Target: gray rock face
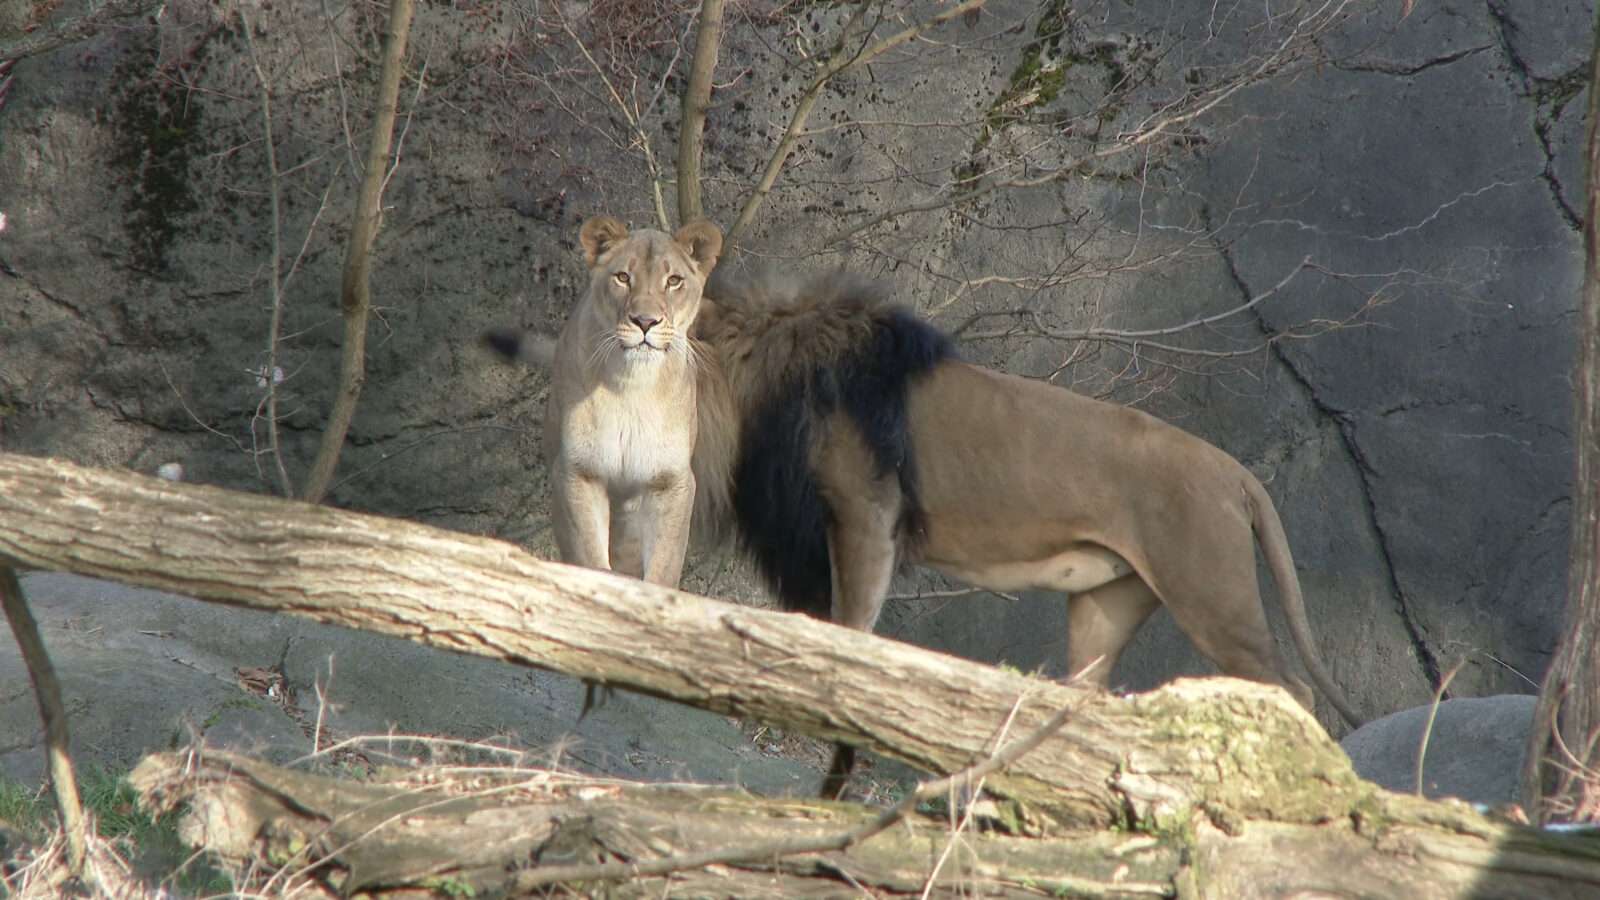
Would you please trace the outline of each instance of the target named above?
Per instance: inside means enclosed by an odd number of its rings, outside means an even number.
[[[1547,665],[1562,604],[1569,507],[1571,315],[1582,271],[1577,219],[1589,2],[1434,0],[1397,24],[1393,9],[1361,8],[1322,38],[1328,57],[1303,61],[1151,143],[1044,185],[906,215],[836,245],[823,238],[894,209],[924,205],[975,172],[1026,180],[1133,127],[1277,34],[1241,12],[1223,22],[1202,5],[1146,0],[1130,3],[989,4],[976,24],[946,26],[938,43],[910,44],[824,90],[802,143],[740,246],[797,268],[843,265],[885,276],[936,323],[962,331],[968,358],[1143,406],[1219,444],[1257,472],[1281,508],[1323,657],[1358,708],[1373,717],[1427,702],[1440,672],[1464,662],[1452,689],[1465,696],[1523,690]],[[180,461],[191,480],[250,490],[279,491],[265,426],[272,231],[257,78],[222,7],[175,1],[161,19],[20,63],[1,119],[0,448],[146,472]],[[497,365],[477,344],[487,325],[526,325],[553,332],[585,279],[573,242],[581,218],[602,211],[650,224],[653,182],[628,128],[562,33],[534,19],[488,22],[442,7],[418,11],[429,71],[422,93],[405,101],[405,143],[389,186],[376,259],[367,381],[331,502],[511,540],[552,556],[538,435],[544,377]],[[297,0],[251,12],[273,89],[282,208],[278,241],[284,321],[278,353],[281,455],[293,481],[304,476],[333,396],[339,341],[337,293],[370,72],[370,22]],[[780,22],[731,27],[706,136],[707,211],[730,223],[793,109],[801,84],[794,52],[821,52],[848,8],[815,8]],[[892,604],[882,630],[953,653],[1061,674],[1066,621],[1059,596],[981,597]],[[385,698],[375,728],[404,706],[402,684],[450,677],[454,663],[393,649],[335,666],[335,680]],[[1127,652],[1115,681],[1138,689],[1210,667],[1161,614]],[[226,620],[243,642],[219,660],[289,660],[309,680],[319,647]],[[757,602],[760,590],[725,554],[699,553],[684,581],[689,588]],[[667,161],[676,135],[675,103],[650,101],[656,73],[640,81],[644,131]],[[621,59],[650,58],[670,33],[592,35]],[[485,678],[512,706],[562,703],[504,674]],[[905,594],[950,586],[918,573],[895,585]],[[1033,320],[1079,339],[1005,331]],[[1020,147],[1044,147],[1017,169],[998,168]],[[594,719],[630,714],[624,700]]]
[[[1530,695],[1502,695],[1493,697],[1449,700],[1440,704],[1430,730],[1428,724],[1430,705],[1398,712],[1368,723],[1340,741],[1359,775],[1391,790],[1410,793],[1416,789],[1417,756],[1425,731],[1429,735],[1422,771],[1422,792],[1429,798],[1453,797],[1490,806],[1518,801],[1519,780],[1536,699]]]
[[[356,736],[415,735],[488,742],[525,753],[529,765],[555,763],[580,771],[645,780],[684,780],[738,784],[766,793],[814,791],[820,772],[792,760],[765,753],[728,718],[622,691],[578,722],[584,687],[574,679],[471,656],[452,654],[391,638],[74,576],[38,573],[23,577],[23,587],[62,683],[75,759],[115,767],[129,767],[146,753],[196,744],[251,753],[283,764],[305,758],[317,733],[323,744]],[[38,711],[16,645],[8,639],[0,644],[0,775],[30,783],[43,778],[45,765]],[[467,749],[379,740],[361,745],[368,759],[381,763],[388,752],[403,758],[462,758]],[[242,690],[238,669],[280,669],[291,702]]]
[[[1545,670],[1563,604],[1571,449],[1568,434],[1571,313],[1581,281],[1581,248],[1572,209],[1582,183],[1576,148],[1581,144],[1585,39],[1591,4],[1429,4],[1393,32],[1387,19],[1353,22],[1337,38],[1352,55],[1314,74],[1255,90],[1231,103],[1213,143],[1179,176],[1200,197],[1195,207],[1140,212],[1134,225],[1190,213],[1213,239],[1184,276],[1142,275],[1118,312],[1127,328],[1167,326],[1273,294],[1225,327],[1238,346],[1261,334],[1274,341],[1268,362],[1249,374],[1180,381],[1145,404],[1241,458],[1266,482],[1284,518],[1322,654],[1345,690],[1370,717],[1425,702],[1441,671],[1464,662],[1453,689],[1458,696],[1523,690]],[[1028,598],[1022,603],[968,600],[908,611],[898,633],[947,648],[1060,672],[1066,623],[1058,597]],[[1210,668],[1163,615],[1129,649],[1115,678],[1134,689]]]

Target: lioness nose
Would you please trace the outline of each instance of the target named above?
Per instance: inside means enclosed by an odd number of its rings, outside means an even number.
[[[640,329],[641,333],[647,333],[649,329],[661,321],[660,316],[640,315],[632,315],[629,319]]]

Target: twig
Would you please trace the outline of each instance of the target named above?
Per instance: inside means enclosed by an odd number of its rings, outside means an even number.
[[[1151,329],[1103,329],[1060,330],[1046,325],[1037,310],[1010,310],[976,313],[949,333],[958,340],[969,341],[1014,337],[1023,332],[1059,341],[1094,341],[1161,350],[1175,353],[1218,358],[1229,358],[1259,353],[1259,346],[1245,350],[1216,351],[1187,348],[1151,341],[1151,337],[1168,336],[1208,326],[1252,309],[1281,291],[1304,270],[1312,267],[1310,256],[1304,258],[1273,286],[1242,303],[1217,313],[1169,326]],[[971,326],[982,319],[1009,316],[1027,319],[1031,325],[1025,332],[1011,329],[982,332],[968,332]]]
[[[8,565],[0,564],[0,600],[28,671],[45,730],[48,763],[54,795],[65,835],[69,864],[73,875],[85,878],[87,826],[80,800],[70,754],[67,716],[62,702],[60,686],[36,623],[29,609],[14,570]]]
[[[892,594],[885,597],[887,601],[951,599],[981,594],[989,594],[1008,600],[1017,601],[1021,598],[1014,594],[992,590],[984,588],[968,587],[955,589],[932,591],[926,591],[908,594]]]
[[[960,834],[965,831],[970,824],[977,800],[981,795],[984,779],[980,777],[967,793],[969,800],[926,880],[919,900],[927,900],[939,874],[946,862]],[[1009,711],[996,736],[996,745],[1003,743],[1026,697],[1025,693],[1019,695]]]
[[[382,185],[379,190],[380,196],[385,193],[393,176],[397,171],[402,159],[406,140],[423,92],[425,88],[428,71],[431,60],[431,49],[424,57],[416,78],[416,87],[408,110],[395,141],[395,145],[389,165],[386,169]]]
[[[266,390],[266,414],[270,452],[273,458],[283,496],[290,499],[296,495],[283,459],[280,436],[278,406],[278,355],[284,297],[281,271],[281,174],[277,163],[272,125],[271,91],[269,81],[261,64],[253,34],[253,26],[243,5],[238,10],[242,23],[251,62],[260,86],[265,148],[268,166],[271,226],[270,277],[272,303],[269,330],[268,357],[263,374]]]
[[[1131,152],[1171,134],[1172,129],[1202,117],[1245,88],[1258,82],[1276,69],[1288,64],[1289,52],[1299,40],[1335,19],[1348,4],[1346,0],[1330,0],[1298,21],[1281,42],[1250,70],[1218,88],[1193,100],[1189,106],[1168,105],[1164,114],[1158,112],[1133,129],[1118,136],[1111,145],[1067,160],[1054,168],[1036,175],[985,181],[967,189],[885,211],[838,231],[823,243],[822,247],[832,247],[845,242],[864,231],[908,215],[964,205],[1000,190],[1040,187],[1061,181],[1097,162]]]
[[[964,0],[923,21],[862,49],[855,47],[853,42],[860,33],[860,24],[873,3],[862,2],[844,25],[834,52],[798,100],[784,135],[768,160],[758,184],[743,206],[737,219],[727,232],[728,241],[732,241],[750,224],[774,185],[782,169],[804,132],[810,112],[831,78],[867,64],[884,53],[916,38],[932,28],[981,8],[986,0]]]
[[[357,159],[355,138],[349,120],[349,106],[339,53],[340,33],[334,26],[334,14],[328,9],[327,0],[323,0],[322,9],[329,39],[329,49],[334,71],[334,82],[338,89],[339,103],[339,119],[345,140],[344,145],[353,173],[359,178],[363,173],[361,161]]]
[[[445,429],[424,435],[391,451],[383,451],[378,461],[347,474],[334,483],[330,489],[335,489],[372,471],[382,464],[435,438],[451,435],[464,434],[485,430],[496,430],[514,432],[519,431],[516,427],[492,424],[486,424]]]
[[[309,476],[303,499],[319,504],[325,496],[351,423],[364,381],[366,330],[371,307],[369,278],[372,254],[381,216],[381,191],[397,113],[398,91],[414,6],[412,0],[391,0],[380,71],[377,105],[359,197],[353,220],[341,285],[341,306],[344,322],[339,386],[332,411]]]
[[[210,425],[200,418],[188,404],[182,393],[177,387],[162,361],[157,358],[156,362],[170,388],[190,418],[205,431],[234,443],[241,452],[255,455],[260,452],[247,449],[239,439],[225,433]]]
[[[0,60],[13,60],[38,55],[90,37],[102,26],[114,19],[137,16],[160,4],[164,0],[105,0],[98,2],[91,1],[79,16],[60,23],[52,21],[12,42],[0,43]]]
[[[1417,796],[1423,796],[1424,768],[1425,757],[1438,710],[1450,683],[1463,667],[1465,660],[1460,660],[1445,674],[1437,688],[1425,722],[1415,759],[1415,772],[1414,791]]]
[[[922,801],[959,787],[966,787],[999,770],[1032,750],[1061,728],[1071,716],[1074,706],[1062,708],[1032,733],[949,776],[922,784],[898,804],[867,823],[852,829],[823,836],[781,840],[743,847],[721,848],[640,862],[622,862],[539,867],[518,873],[507,886],[512,893],[531,890],[550,884],[656,876],[714,865],[731,865],[800,854],[843,851],[880,833],[911,815]]]
[[[308,226],[300,248],[283,277],[282,290],[286,296],[295,276],[300,270],[315,231],[323,214],[327,210],[328,200],[342,173],[344,162],[334,163],[334,170],[331,174],[316,209]]]
[[[662,188],[662,176],[649,138],[636,111],[625,102],[611,79],[570,25],[558,4],[554,9],[561,26],[607,89],[615,105],[627,121],[644,156],[652,184],[654,207],[659,227],[670,231],[670,220],[667,213]]]

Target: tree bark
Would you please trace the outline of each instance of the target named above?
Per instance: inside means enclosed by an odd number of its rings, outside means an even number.
[[[66,842],[69,868],[75,876],[83,877],[87,842],[87,824],[82,807],[70,755],[68,721],[61,695],[60,684],[16,575],[9,565],[0,565],[0,604],[18,645],[31,681],[45,732],[47,763],[51,778],[52,789]]]
[[[1600,94],[1600,14],[1597,10],[1591,61],[1587,141],[1588,184],[1583,232],[1586,252],[1585,279],[1578,312],[1578,347],[1573,378],[1576,470],[1573,487],[1573,509],[1568,596],[1562,636],[1540,691],[1522,774],[1523,806],[1536,821],[1600,822]]]
[[[351,228],[341,286],[341,309],[344,323],[339,384],[335,400],[302,496],[309,502],[320,503],[330,485],[364,383],[366,334],[371,305],[370,294],[371,255],[381,219],[381,196],[387,174],[406,45],[414,9],[413,0],[390,0],[377,95],[377,104],[366,159],[366,167]]]
[[[682,95],[677,171],[677,199],[680,225],[704,218],[700,173],[704,126],[710,102],[713,77],[720,49],[724,6],[723,0],[702,0],[696,34],[696,41],[688,81]]]
[[[1156,862],[1172,853],[1166,892],[1218,897],[1281,896],[1299,890],[1418,897],[1576,897],[1600,892],[1600,867],[1587,837],[1547,834],[1489,820],[1465,807],[1393,795],[1356,778],[1343,754],[1311,717],[1277,688],[1220,679],[1186,680],[1147,695],[1122,697],[1038,680],[788,614],[740,607],[600,572],[540,561],[510,544],[341,510],[0,453],[0,558],[402,636],[427,644],[564,672],[861,745],[941,774],[956,771],[993,752],[999,734],[1028,735],[1063,707],[1072,709],[1068,726],[984,782],[1006,831],[1029,839],[1085,841],[1099,853],[1149,846]],[[743,801],[759,811],[744,828],[827,805]],[[602,857],[657,858],[700,846],[691,838]],[[1058,873],[1097,885],[1104,870],[1059,857]],[[383,819],[417,840],[412,817],[396,808]],[[580,796],[550,815],[566,821],[590,808]],[[640,813],[636,834],[649,836],[653,820]],[[1088,837],[1109,827],[1124,839]],[[446,852],[466,854],[459,842],[445,841]],[[843,877],[823,859],[816,868]],[[621,810],[636,802],[627,788]]]
[[[542,869],[595,866],[618,861],[634,864],[736,848],[804,841],[823,842],[873,819],[874,811],[853,805],[799,800],[771,801],[724,789],[620,784],[531,772],[504,778],[477,777],[471,785],[447,777],[380,784],[357,783],[289,770],[234,755],[211,754],[197,762],[184,754],[161,753],[144,759],[130,779],[152,809],[188,808],[179,826],[184,842],[208,848],[232,863],[247,864],[264,856],[349,893],[385,887],[451,882],[491,895],[526,893]],[[1036,838],[972,829],[963,846],[940,871],[939,886],[998,896],[1039,896],[1069,889],[1102,896],[1157,897],[1170,895],[1172,875],[1181,865],[1177,849],[1111,832]],[[675,893],[697,896],[779,897],[812,896],[844,887],[840,873],[876,893],[917,893],[951,835],[939,817],[915,816],[850,850],[755,858],[719,866],[631,880],[622,893],[660,897],[667,882]]]
[[[1556,900],[1592,897],[1600,884],[1600,868],[1587,837],[1547,835],[1487,821],[1463,807],[1385,793],[1363,816],[1304,825],[1198,817],[1168,831],[1062,830],[1026,835],[980,815],[957,835],[944,815],[913,815],[849,848],[792,853],[765,852],[779,846],[838,844],[880,815],[857,805],[816,800],[766,799],[718,788],[629,784],[535,771],[453,778],[449,773],[411,773],[394,781],[357,783],[286,769],[228,754],[159,753],[143,760],[130,779],[152,814],[183,808],[178,833],[187,844],[212,851],[241,869],[272,873],[281,891],[309,882],[339,895],[417,886],[457,895],[522,895],[542,890],[588,896],[608,881],[607,896],[761,897],[907,895],[962,896],[1180,897],[1243,900],[1308,896]],[[709,868],[698,863],[709,856],[725,860]]]

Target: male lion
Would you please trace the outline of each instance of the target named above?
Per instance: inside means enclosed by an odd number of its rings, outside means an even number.
[[[579,237],[591,273],[588,288],[555,344],[544,443],[550,467],[554,528],[562,561],[631,575],[676,588],[682,569],[697,486],[690,462],[696,443],[698,361],[689,334],[701,305],[703,287],[721,252],[722,233],[710,222],[692,222],[671,235],[653,230],[630,231],[614,218],[600,216],[584,222]],[[516,356],[516,338],[498,332],[488,337],[492,347]]]
[[[1297,648],[1312,678],[1349,722],[1358,719],[1317,656],[1283,526],[1262,484],[1220,448],[1145,413],[1081,396],[1062,388],[960,362],[945,336],[906,310],[888,305],[872,285],[835,275],[804,286],[786,299],[721,277],[711,287],[696,333],[723,371],[739,423],[737,437],[706,444],[708,453],[734,446],[732,459],[701,471],[726,470],[740,536],[785,606],[863,630],[873,628],[897,565],[912,561],[989,590],[1057,589],[1070,594],[1068,671],[1104,687],[1123,648],[1160,603],[1203,653],[1228,675],[1284,686],[1309,709],[1310,688],[1284,669],[1260,599],[1253,546],[1259,540]],[[835,795],[843,789],[853,755],[842,745],[823,791]]]

